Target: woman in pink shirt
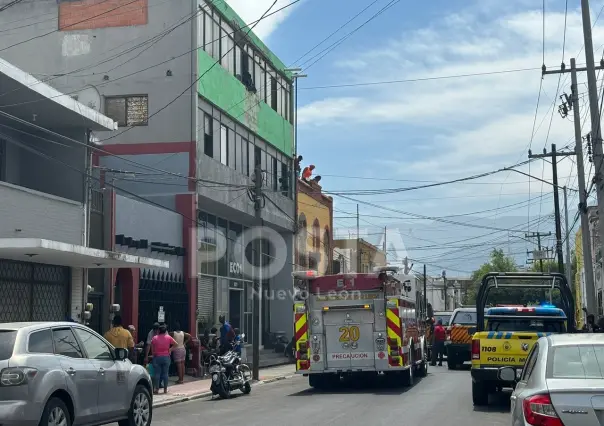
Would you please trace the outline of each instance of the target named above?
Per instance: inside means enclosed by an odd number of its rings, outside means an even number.
[[[159,329],[159,333],[152,338],[151,342],[153,357],[154,376],[153,381],[155,395],[159,392],[159,388],[160,378],[164,386],[164,393],[167,393],[168,381],[168,373],[170,362],[170,357],[173,347],[177,345],[177,342],[168,334],[166,325],[161,325]]]

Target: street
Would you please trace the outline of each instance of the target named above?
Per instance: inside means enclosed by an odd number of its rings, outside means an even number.
[[[309,388],[307,378],[300,377],[257,386],[248,397],[236,392],[230,401],[216,399],[212,401],[208,398],[156,409],[152,420],[155,426],[168,426],[176,423],[196,425],[213,424],[224,426],[248,426],[272,424],[285,424],[293,426],[326,425],[388,425],[402,422],[408,426],[421,425],[435,426],[440,425],[488,426],[509,425],[509,393],[491,400],[491,404],[487,409],[474,410],[471,400],[470,375],[469,370],[451,371],[444,367],[430,367],[428,376],[411,388],[391,389],[382,384],[376,384],[367,389],[343,387],[327,392],[320,392]]]

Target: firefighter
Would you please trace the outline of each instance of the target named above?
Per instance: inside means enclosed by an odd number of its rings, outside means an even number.
[[[433,331],[433,339],[432,354],[431,365],[434,366],[436,365],[437,356],[439,361],[438,366],[442,366],[442,363],[444,354],[446,335],[445,329],[442,324],[442,319],[439,319]]]

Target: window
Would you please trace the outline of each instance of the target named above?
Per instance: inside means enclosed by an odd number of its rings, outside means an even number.
[[[228,222],[223,219],[217,218],[217,224],[216,228],[217,234],[217,238],[221,238],[223,242],[226,242],[228,234],[227,233]],[[217,275],[225,277],[228,276],[228,260],[226,255],[222,255],[218,260],[218,266]],[[222,252],[218,254],[225,253]]]
[[[204,50],[211,56],[213,56],[213,49],[214,43],[213,45],[212,40],[213,29],[214,23],[212,19],[211,14],[204,13],[205,17],[204,32],[205,36],[204,43]]]
[[[0,360],[6,360],[12,357],[12,355],[17,334],[17,331],[9,330],[0,330]]]
[[[288,197],[290,193],[289,190],[289,185],[290,177],[288,168],[286,163],[281,163],[281,175],[280,186],[282,193],[282,195]]]
[[[513,331],[536,332],[551,332],[560,333],[565,331],[564,321],[556,319],[548,320],[536,320],[524,318],[516,318],[512,317],[506,318],[487,318],[489,331]]]
[[[277,191],[278,189],[279,181],[279,175],[278,177],[279,171],[278,162],[276,158],[274,156],[272,159],[273,183],[273,190]]]
[[[270,85],[271,93],[271,107],[273,110],[278,111],[278,105],[279,103],[278,98],[279,100],[278,87],[277,80],[275,76],[271,75],[271,87]]]
[[[76,334],[80,340],[87,354],[89,359],[102,360],[113,360],[109,346],[103,341],[99,338],[93,334],[85,330],[78,328],[73,328]]]
[[[261,157],[262,159],[263,150],[262,152],[261,148],[256,146],[254,152],[255,153],[254,158],[254,166],[257,166],[262,164]]]
[[[48,329],[32,333],[29,335],[28,344],[28,352],[33,353],[42,353],[53,354],[54,352],[52,332]]]
[[[211,116],[207,114],[204,114],[204,151],[205,155],[213,158],[213,120]]]
[[[220,160],[222,164],[227,165],[228,165],[228,131],[226,126],[222,125],[221,124],[220,131]]]
[[[6,166],[7,162],[6,149],[6,141],[2,139],[0,139],[0,181],[6,181]]]
[[[250,156],[249,149],[249,142],[245,139],[241,138],[242,149],[239,151],[241,152],[242,160],[242,173],[248,176],[250,171],[249,168],[249,154]]]
[[[139,96],[109,97],[105,98],[105,115],[117,122],[119,127],[132,126],[143,126],[148,124],[148,95],[141,95]]]
[[[527,381],[531,374],[533,370],[536,363],[538,357],[539,345],[535,344],[531,350],[528,357],[522,372],[520,380],[523,381]]]
[[[55,354],[61,355],[73,358],[83,358],[83,354],[77,341],[70,328],[63,329],[57,329],[53,330],[53,337],[55,349]]]
[[[553,359],[548,374],[549,378],[588,379],[604,379],[604,345],[577,345],[573,346],[553,347],[553,353],[549,356]]]
[[[461,325],[475,325],[477,322],[477,313],[475,312],[464,312],[460,311],[456,313],[451,322],[451,326],[456,324]]]
[[[226,69],[232,74],[234,74],[235,67],[234,60],[234,42],[232,37],[233,31],[227,23],[222,22],[221,27],[222,25],[220,44],[221,42],[221,62],[222,66]]]
[[[211,43],[213,44],[212,49],[212,56],[215,60],[219,62],[221,57],[220,42],[221,41],[220,34],[220,27],[218,23],[218,18],[216,21],[212,20],[212,32]]]

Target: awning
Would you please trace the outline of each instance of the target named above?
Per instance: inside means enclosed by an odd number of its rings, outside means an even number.
[[[169,268],[169,261],[162,260],[122,253],[102,250],[44,239],[26,238],[0,238],[0,259],[6,259],[81,268],[97,269],[108,268]]]

